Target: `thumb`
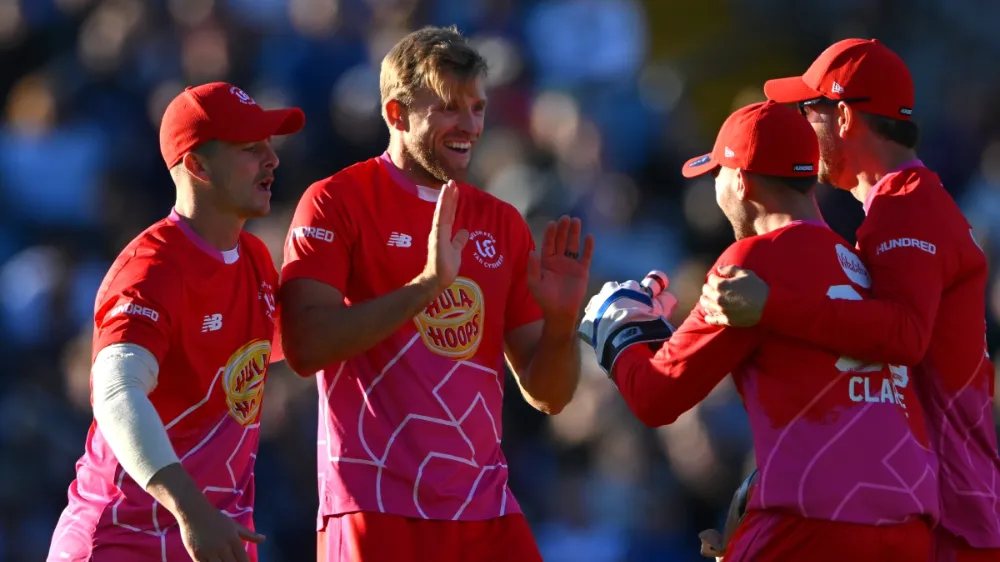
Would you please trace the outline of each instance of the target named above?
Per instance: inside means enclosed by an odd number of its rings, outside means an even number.
[[[255,532],[239,524],[234,522],[236,526],[237,532],[241,539],[254,543],[260,543],[265,540],[265,536]]]
[[[452,245],[456,250],[461,251],[469,241],[470,235],[467,229],[460,229],[455,235],[452,240]]]
[[[529,286],[534,285],[540,282],[541,274],[541,266],[540,259],[535,251],[530,252],[527,267],[527,281]]]
[[[725,266],[720,266],[717,270],[717,274],[722,277],[733,277],[743,269],[736,266],[730,265]]]

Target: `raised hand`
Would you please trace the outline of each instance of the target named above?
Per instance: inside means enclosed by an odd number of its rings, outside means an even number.
[[[550,222],[546,228],[540,250],[532,253],[529,258],[527,283],[533,295],[541,308],[546,319],[565,320],[575,325],[578,314],[586,292],[590,265],[594,247],[593,237],[589,235],[581,242],[582,225],[580,219],[563,216],[556,222]]]
[[[469,232],[463,228],[453,235],[453,230],[457,209],[459,193],[458,187],[454,180],[450,180],[442,187],[442,192],[437,202],[428,244],[428,256],[423,275],[427,279],[431,280],[442,291],[454,282],[460,269],[462,252],[469,239]]]

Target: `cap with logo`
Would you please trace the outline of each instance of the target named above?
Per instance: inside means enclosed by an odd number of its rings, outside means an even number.
[[[241,89],[228,83],[216,82],[193,87],[189,86],[169,103],[161,122],[160,131],[160,146],[162,155],[168,168],[172,168],[189,152],[209,141],[215,140],[232,143],[248,143],[261,141],[275,135],[287,135],[299,131],[305,123],[304,112],[298,108],[264,110],[247,94]]]
[[[838,42],[827,48],[812,64],[802,76],[768,80],[763,87],[768,99],[783,103],[797,103],[822,98],[848,102],[858,110],[877,115],[902,120],[910,120],[914,105],[914,85],[909,69],[901,58],[876,39],[847,39]]]
[[[783,177],[808,177],[817,175],[819,156],[818,141],[814,130],[808,121],[794,108],[771,101],[751,104],[738,110],[728,117],[720,129],[712,152],[703,156],[689,160],[682,168],[682,175],[689,178],[705,174],[721,166],[763,175]]]

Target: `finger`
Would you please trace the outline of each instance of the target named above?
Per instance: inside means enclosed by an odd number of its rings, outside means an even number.
[[[707,314],[704,318],[706,323],[712,326],[727,326],[726,320],[724,316],[719,314]]]
[[[581,238],[582,224],[580,218],[572,218],[569,225],[568,236],[566,244],[566,252],[579,255],[581,244]]]
[[[726,277],[733,277],[739,272],[743,270],[737,266],[729,265],[721,266],[716,270],[719,276]]]
[[[452,244],[456,251],[461,251],[469,241],[470,235],[469,231],[465,229],[462,229],[457,232],[452,240]]]
[[[541,264],[539,256],[536,252],[532,251],[529,255],[529,259],[527,267],[527,282],[530,287],[538,284],[541,279]]]
[[[703,288],[702,294],[699,299],[699,302],[707,312],[723,312],[722,304],[719,301],[720,294],[714,289],[706,285]]]
[[[594,238],[590,233],[584,238],[583,251],[580,261],[585,270],[589,270],[594,250],[595,243]]]
[[[721,308],[714,302],[707,297],[703,295],[699,298],[699,303],[705,315],[714,314],[722,314],[723,312]]]
[[[445,240],[451,240],[451,228],[454,223],[457,208],[458,192],[457,187],[453,181],[449,181],[443,188],[436,205],[432,227],[438,231],[439,235],[443,236]]]
[[[551,256],[555,254],[555,241],[556,237],[557,223],[551,220],[546,227],[543,237],[541,249],[542,250],[540,255],[543,257]]]
[[[234,562],[250,562],[249,554],[247,553],[246,548],[242,542],[237,539],[232,545],[232,551],[231,555]]]
[[[718,530],[712,529],[707,529],[698,534],[699,539],[702,541],[703,545],[707,545],[717,551],[722,551],[722,535]]]
[[[717,290],[719,288],[719,284],[725,280],[726,278],[720,275],[713,273],[709,275],[706,285],[707,286]]]
[[[556,233],[554,251],[557,255],[563,255],[567,250],[567,241],[571,222],[568,216],[563,216],[559,219]]]
[[[234,520],[238,536],[244,540],[255,543],[260,543],[264,541],[266,537],[265,536],[237,523]]]

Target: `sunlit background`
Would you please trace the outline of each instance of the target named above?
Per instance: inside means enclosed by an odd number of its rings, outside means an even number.
[[[574,213],[597,238],[592,283],[640,277],[653,267],[667,271],[680,302],[675,322],[693,307],[706,269],[733,238],[707,181],[683,181],[678,171],[682,160],[708,150],[721,121],[735,108],[760,99],[766,78],[799,73],[829,44],[844,37],[878,37],[908,61],[917,85],[916,119],[925,134],[919,153],[958,200],[992,259],[1000,253],[1000,37],[1000,3],[993,0],[298,0],[0,0],[0,286],[0,344],[5,362],[0,379],[0,561],[42,561],[88,428],[92,309],[96,289],[116,253],[137,233],[169,212],[174,190],[159,153],[157,127],[166,103],[186,85],[224,79],[239,85],[265,107],[298,104],[309,116],[303,133],[281,140],[272,214],[248,226],[268,243],[277,261],[294,204],[308,184],[385,150],[388,135],[379,116],[378,71],[380,59],[402,35],[424,24],[458,24],[491,62],[488,125],[474,159],[475,184],[518,207],[536,231],[553,216]],[[697,531],[720,524],[732,492],[753,462],[745,413],[729,380],[671,427],[649,431],[636,421],[590,357],[573,405],[548,420],[508,392],[504,440],[514,488],[548,562],[699,561]],[[279,364],[269,378],[258,466],[257,526],[268,538],[261,551],[262,562],[314,561],[316,390]],[[822,187],[819,195],[826,220],[851,242],[863,213],[851,196]],[[991,348],[1000,347],[1000,286],[994,273],[988,310]]]

